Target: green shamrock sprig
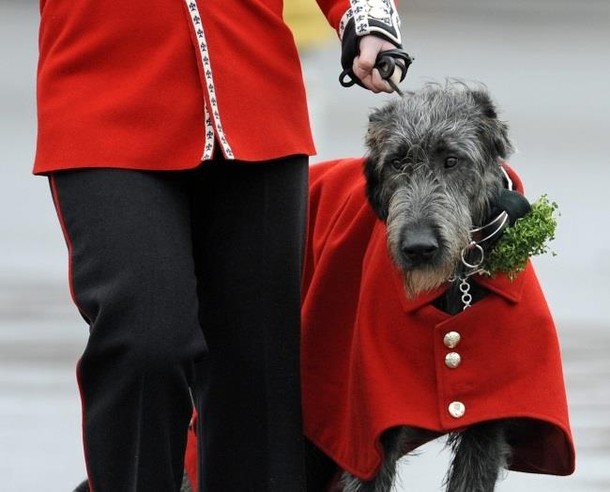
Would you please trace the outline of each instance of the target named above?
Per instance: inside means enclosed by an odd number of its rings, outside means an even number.
[[[493,276],[499,272],[503,272],[512,280],[525,269],[528,259],[533,256],[544,254],[549,252],[548,242],[554,240],[557,223],[556,217],[558,206],[555,202],[549,202],[547,195],[542,195],[537,201],[532,204],[530,212],[516,221],[514,225],[506,228],[501,237],[489,252],[483,265],[484,270]],[[553,257],[557,254],[552,252]]]

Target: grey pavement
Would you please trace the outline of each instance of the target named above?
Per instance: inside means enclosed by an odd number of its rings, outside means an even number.
[[[426,81],[454,77],[485,82],[498,101],[520,151],[510,160],[523,179],[530,199],[546,193],[560,205],[561,214],[555,249],[559,256],[538,258],[535,263],[560,332],[571,416],[577,449],[577,471],[572,477],[549,477],[509,472],[498,488],[499,492],[535,491],[610,492],[610,317],[609,313],[610,239],[607,186],[610,181],[609,133],[610,129],[610,3],[606,1],[518,0],[511,2],[496,0],[412,0],[401,4],[406,49],[417,58],[403,87],[416,89]],[[66,279],[66,251],[44,179],[29,175],[35,142],[34,83],[36,60],[37,3],[24,0],[0,0],[0,491],[68,491],[85,475],[80,442],[80,407],[73,369],[85,340],[86,329],[70,302]],[[369,109],[391,96],[374,96],[358,88],[344,89],[337,85],[339,46],[334,43],[303,55],[312,123],[319,153],[314,161],[363,153],[362,137]],[[399,491],[438,492],[448,457],[440,443],[424,446],[421,455],[409,459],[401,471]]]

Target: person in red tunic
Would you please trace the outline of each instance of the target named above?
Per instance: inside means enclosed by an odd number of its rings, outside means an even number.
[[[314,152],[299,61],[291,33],[282,19],[282,0],[228,0],[92,1],[41,0],[38,81],[38,137],[34,173],[49,176],[53,198],[68,246],[70,287],[75,304],[89,326],[90,337],[77,369],[83,412],[84,449],[90,488],[98,492],[179,490],[182,479],[187,429],[194,401],[199,414],[200,491],[305,491],[299,376],[300,283],[307,197],[307,156]],[[343,41],[344,56],[357,82],[375,92],[391,90],[374,66],[378,53],[401,46],[396,8],[391,0],[317,0],[320,7]]]

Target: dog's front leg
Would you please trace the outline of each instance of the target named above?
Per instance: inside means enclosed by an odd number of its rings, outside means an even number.
[[[347,472],[344,472],[341,480],[342,492],[389,492],[394,482],[397,461],[402,457],[403,444],[411,433],[410,429],[406,427],[395,427],[384,432],[381,438],[381,442],[384,450],[384,460],[378,474],[371,480],[367,481],[361,480]]]
[[[454,456],[445,483],[447,492],[493,492],[501,469],[506,468],[511,454],[511,449],[506,440],[505,434],[507,421],[494,421],[471,426],[461,433],[450,435],[449,442]]]

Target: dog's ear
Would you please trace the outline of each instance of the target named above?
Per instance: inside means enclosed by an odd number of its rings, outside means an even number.
[[[488,118],[497,119],[497,110],[491,98],[487,92],[483,90],[472,90],[471,95],[476,104],[479,106],[483,115]]]
[[[384,166],[381,157],[386,153],[385,149],[390,145],[396,133],[396,127],[399,114],[404,110],[403,99],[393,99],[380,107],[372,110],[369,116],[369,122],[365,140],[367,151],[367,156],[364,163],[364,172],[366,180],[366,191],[368,202],[376,214],[381,220],[386,221],[388,215],[387,204],[387,196],[384,200],[383,190],[387,189],[383,185]]]
[[[388,214],[387,208],[383,203],[381,192],[382,188],[380,175],[381,169],[379,165],[375,162],[374,158],[369,156],[364,160],[364,173],[366,180],[366,193],[368,201],[376,214],[382,221],[386,221]]]
[[[479,107],[483,117],[481,121],[480,128],[482,134],[490,145],[490,149],[494,157],[507,158],[514,150],[508,134],[508,125],[498,119],[498,112],[496,106],[487,92],[483,90],[474,90],[470,92],[474,101]]]
[[[369,121],[365,139],[365,143],[371,153],[375,153],[380,152],[381,147],[385,139],[385,136],[388,131],[390,126],[394,120],[394,115],[396,112],[396,106],[394,102],[391,102],[381,107],[373,109],[369,115]]]
[[[378,123],[382,122],[385,118],[384,117],[387,113],[387,107],[383,106],[385,107],[375,108],[370,112],[368,120],[369,120],[369,123]]]

